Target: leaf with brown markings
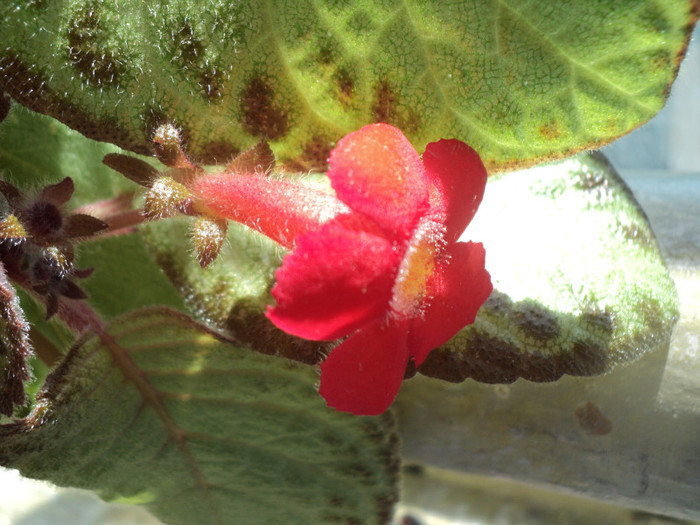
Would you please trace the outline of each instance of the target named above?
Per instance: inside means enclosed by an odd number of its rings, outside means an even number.
[[[183,0],[116,3],[105,0],[83,0],[59,4],[10,0],[0,10],[3,29],[0,39],[0,85],[19,103],[56,118],[92,138],[113,143],[139,154],[153,153],[153,135],[160,125],[172,123],[181,131],[189,157],[207,163],[228,163],[233,155],[266,138],[282,164],[316,170],[326,165],[328,148],[342,136],[370,122],[384,121],[400,127],[420,151],[430,142],[450,135],[474,146],[491,170],[506,170],[564,156],[612,141],[650,119],[664,104],[698,15],[697,0],[630,0],[623,2],[507,2],[490,0],[443,2],[302,1],[292,2],[266,1],[220,2]]]

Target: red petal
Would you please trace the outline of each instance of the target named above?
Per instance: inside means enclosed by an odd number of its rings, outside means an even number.
[[[416,318],[412,322],[409,338],[409,347],[417,367],[423,362],[431,350],[445,343],[464,327],[474,322],[478,310],[486,300],[493,289],[490,277],[484,266],[485,252],[482,243],[456,243],[449,246],[447,252],[450,256],[449,264],[440,271],[436,271],[429,285],[432,296],[422,318]]]
[[[330,355],[321,365],[321,380],[319,392],[327,402],[328,406],[358,415],[376,415],[385,411],[394,400],[404,377],[409,358],[406,346],[406,324],[383,326],[379,322],[357,332],[332,351]]]
[[[444,139],[427,145],[423,158],[426,173],[434,189],[430,196],[432,208],[444,210],[446,215],[447,241],[452,242],[457,240],[472,219],[482,199],[487,179],[487,172],[479,156],[471,147],[456,139]]]
[[[406,137],[395,127],[381,123],[366,126],[344,137],[330,154],[328,175],[339,199],[353,209],[372,218],[394,238],[409,238],[417,218],[424,213],[428,203],[428,185],[420,157]]]
[[[298,248],[284,259],[283,264],[276,273],[277,282],[272,291],[278,305],[268,311],[268,316],[276,326],[289,333],[311,340],[332,340],[346,335],[382,315],[387,311],[398,263],[390,241],[366,232],[349,230],[336,221],[332,221],[316,232],[298,238]]]

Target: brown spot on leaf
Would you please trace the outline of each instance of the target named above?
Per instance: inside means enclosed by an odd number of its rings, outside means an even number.
[[[205,60],[205,48],[201,39],[196,33],[189,19],[184,18],[179,21],[177,30],[171,32],[172,40],[172,60],[180,65],[184,74],[200,85],[202,95],[206,100],[213,101],[221,100],[223,91],[223,85],[226,79],[226,75]]]
[[[579,424],[587,434],[595,436],[600,436],[608,434],[612,431],[612,422],[605,416],[597,405],[589,401],[578,406],[575,411],[575,415]]]
[[[559,327],[557,319],[549,311],[535,303],[522,303],[515,306],[513,314],[513,319],[518,327],[522,329],[525,333],[539,341],[546,341],[557,337],[559,333]]]
[[[328,42],[324,42],[319,46],[318,51],[318,62],[323,65],[327,65],[331,64],[335,61],[336,57],[336,53],[333,47]]]
[[[386,80],[382,80],[377,86],[375,90],[375,101],[373,107],[373,113],[374,121],[377,122],[391,123],[392,117],[395,111],[396,100],[396,96]]]
[[[301,155],[298,157],[285,163],[285,167],[291,171],[304,172],[325,172],[328,168],[328,159],[331,151],[334,145],[332,141],[320,136],[316,136],[307,142]]]
[[[204,145],[202,151],[192,159],[196,163],[208,164],[213,162],[217,164],[225,164],[229,162],[239,154],[240,150],[229,143],[224,141],[213,141]]]
[[[374,122],[381,122],[391,124],[399,128],[406,133],[410,133],[416,131],[420,126],[420,122],[417,114],[414,108],[408,107],[400,101],[398,95],[387,80],[382,80],[377,85],[375,89],[375,100],[372,109]]]
[[[68,57],[73,66],[79,71],[82,79],[96,87],[118,86],[121,77],[125,72],[125,66],[111,50],[105,49],[106,33],[99,23],[99,4],[91,2],[85,6],[71,19],[66,36],[69,44]]]
[[[274,92],[271,86],[263,79],[255,76],[248,84],[241,94],[241,111],[243,115],[243,125],[247,131],[253,135],[269,139],[276,139],[285,135],[289,127],[287,113],[274,103]]]
[[[435,349],[418,369],[419,373],[457,383],[469,377],[481,382],[507,384],[521,378],[538,382],[555,381],[565,374],[576,376],[587,376],[600,374],[606,370],[609,360],[607,342],[612,338],[613,320],[609,312],[600,310],[583,313],[571,322],[583,323],[597,334],[592,338],[583,340],[563,341],[560,348],[555,347],[543,352],[522,348],[508,341],[508,337],[497,337],[473,327],[466,328],[451,345]],[[482,309],[490,315],[509,320],[535,340],[554,345],[560,335],[562,323],[567,323],[566,319],[560,320],[540,305],[530,300],[514,302],[505,294],[494,290]]]
[[[241,342],[264,354],[279,355],[307,364],[317,364],[329,353],[329,343],[318,342],[305,340],[288,334],[280,330],[264,315],[263,310],[259,305],[249,303],[245,301],[239,301],[231,310],[225,322],[225,327]]]
[[[581,314],[581,320],[603,331],[607,336],[611,336],[613,331],[613,321],[610,312],[602,310],[594,310],[592,311],[588,311]]]
[[[553,120],[542,125],[538,130],[541,135],[546,139],[551,140],[555,140],[561,136],[561,132],[558,125],[557,121]]]
[[[563,361],[562,371],[567,374],[574,376],[593,376],[601,374],[605,371],[609,359],[606,350],[602,347],[592,342],[576,341],[573,345],[573,349],[569,358]]]
[[[467,329],[467,333],[463,334],[458,347],[443,347],[432,351],[417,371],[425,375],[453,382],[460,382],[467,378],[490,384],[509,384],[520,378],[538,382],[550,382],[559,379],[562,375],[585,376],[597,375],[605,371],[608,361],[606,348],[591,341],[575,341],[570,350],[561,349],[554,353],[538,353],[521,350],[506,341],[472,329]]]
[[[353,101],[355,93],[355,80],[349,71],[344,68],[338,68],[333,77],[333,81],[336,87],[339,101],[345,106],[349,106]]]
[[[217,69],[213,66],[208,67],[204,67],[199,77],[199,84],[203,91],[204,97],[211,102],[221,100],[223,92],[223,84],[225,80],[225,76]]]
[[[171,33],[175,50],[175,54],[174,59],[179,61],[183,66],[191,68],[196,68],[204,52],[204,46],[201,41],[196,35],[188,19],[182,19],[179,24],[179,28]]]
[[[147,155],[152,153],[150,139],[135,135],[119,126],[115,120],[110,118],[95,118],[76,106],[68,102],[65,98],[48,87],[48,83],[44,77],[35,72],[11,52],[0,57],[0,87],[7,91],[14,100],[30,109],[53,117],[90,138],[100,141],[112,143],[136,153]]]
[[[460,382],[469,377],[485,383],[512,383],[520,376],[521,362],[517,349],[506,342],[478,332],[471,332],[468,337],[462,352],[458,352],[436,350],[430,353],[428,357],[419,368],[420,372],[426,375],[454,382]]]

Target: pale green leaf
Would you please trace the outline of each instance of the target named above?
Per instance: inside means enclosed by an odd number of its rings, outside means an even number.
[[[106,330],[80,339],[63,364],[49,377],[36,409],[25,420],[0,428],[0,463],[20,470],[23,475],[96,491],[103,499],[143,504],[168,525],[285,523],[291,525],[326,523],[387,523],[396,497],[397,441],[390,414],[373,418],[345,415],[326,408],[315,388],[317,373],[311,368],[241,349],[183,315],[163,309],[141,310],[113,321]]]
[[[282,161],[303,169],[323,165],[333,141],[369,122],[385,121],[403,128],[419,150],[429,141],[452,135],[471,144],[494,170],[520,166],[608,142],[643,123],[662,108],[697,16],[697,3],[690,0],[623,0],[543,2],[529,0],[389,1],[279,0],[232,2],[226,0],[117,2],[102,0],[9,0],[0,10],[3,28],[0,38],[0,82],[16,101],[54,117],[93,138],[114,143],[138,153],[150,153],[152,133],[158,125],[169,120],[183,129],[189,152],[197,158],[222,161],[266,136]]]
[[[452,341],[432,353],[419,370],[426,374],[458,382],[468,377],[491,383],[509,383],[520,377],[535,381],[553,381],[564,375],[597,375],[633,359],[667,341],[678,316],[678,298],[648,222],[629,190],[602,155],[584,155],[559,163],[505,175],[488,183],[485,198],[475,219],[466,232],[466,237],[483,242],[486,250],[486,266],[492,275],[495,291],[480,311],[474,324],[463,329]]]
[[[133,192],[137,187],[102,164],[102,158],[106,153],[122,151],[113,145],[89,140],[54,119],[30,111],[17,104],[13,104],[8,116],[0,125],[0,174],[3,179],[30,193],[35,192],[43,185],[55,183],[66,177],[71,177],[75,184],[75,191],[67,207],[72,208],[99,200],[112,198],[122,193]]]

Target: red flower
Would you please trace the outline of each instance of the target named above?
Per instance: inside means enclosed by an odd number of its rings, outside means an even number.
[[[348,336],[321,365],[320,393],[331,407],[361,415],[376,415],[387,409],[397,394],[410,360],[418,367],[431,350],[449,340],[458,330],[474,321],[477,312],[492,290],[489,273],[484,269],[484,250],[481,244],[457,242],[482,200],[487,175],[481,160],[473,150],[459,140],[442,140],[428,145],[422,159],[402,133],[390,125],[374,123],[344,137],[330,155],[328,176],[337,197],[294,182],[272,180],[262,175],[200,177],[192,186],[193,192],[216,214],[246,223],[292,249],[277,272],[272,292],[277,304],[266,313],[275,325],[287,332],[310,340],[332,340]]]

